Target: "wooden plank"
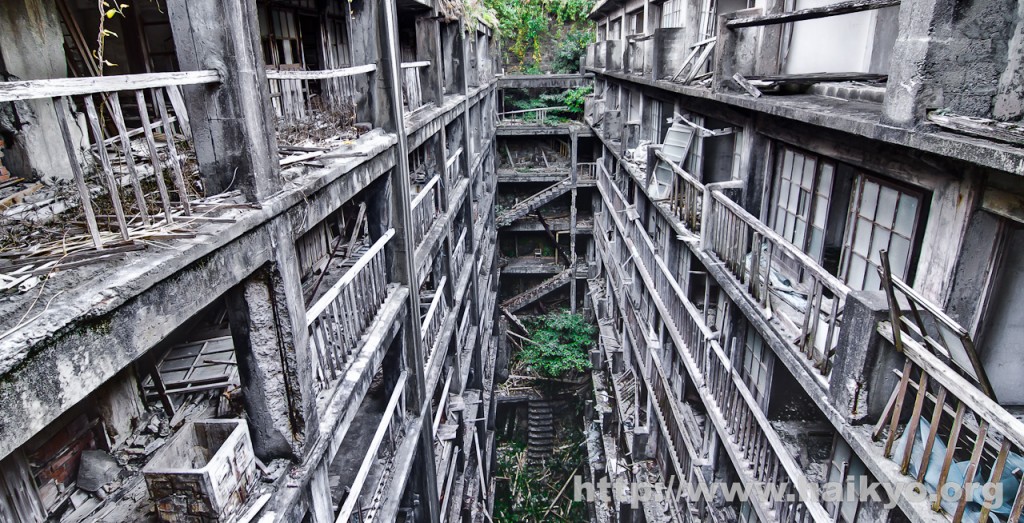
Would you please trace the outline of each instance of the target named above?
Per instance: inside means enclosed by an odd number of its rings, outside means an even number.
[[[143,131],[150,156],[151,165],[153,169],[167,224],[168,223],[173,223],[174,217],[171,207],[168,189],[164,178],[159,155],[152,129],[155,124],[151,124],[147,106],[144,95],[142,90],[137,90],[135,94]]]
[[[755,98],[758,98],[762,96],[761,91],[754,86],[745,78],[739,73],[735,73],[732,78],[737,84],[749,94]]]
[[[990,119],[956,115],[946,115],[932,112],[927,115],[929,121],[939,126],[952,131],[979,137],[1019,145],[1024,145],[1024,126],[1009,122],[1002,122]]]
[[[340,511],[335,523],[342,523],[350,520],[364,484],[372,466],[377,460],[377,454],[380,446],[395,416],[395,412],[403,393],[408,377],[408,371],[403,371],[399,378],[394,390],[384,411],[381,420],[367,450],[366,454],[352,482],[350,490]]]
[[[72,141],[66,115],[71,111],[66,97],[60,97],[55,105],[58,125],[60,129],[62,138],[79,194],[87,225],[95,248],[102,249],[102,243],[92,205],[90,192],[85,182],[84,173],[79,163],[76,148]]]
[[[184,85],[194,85],[220,82],[220,75],[213,70],[163,73],[152,73],[80,78],[65,78],[24,81],[0,82],[0,102],[51,98],[65,96],[87,95],[110,92]]]
[[[111,93],[108,98],[108,104],[111,112],[111,116],[120,139],[129,177],[136,199],[140,214],[145,223],[149,223],[149,215],[145,198],[141,185],[137,167],[132,154],[131,143],[125,123],[120,102],[118,93]],[[141,106],[139,112],[145,112],[145,106]]]
[[[327,79],[349,77],[376,71],[377,68],[375,64],[366,65],[336,69],[313,71],[287,70],[266,70],[267,78],[271,80],[286,80],[290,79],[313,80]]]
[[[112,204],[123,239],[128,240],[129,234],[124,212],[120,198],[118,184],[114,177],[112,167],[105,147],[101,145],[98,148],[98,153],[107,184],[108,193]],[[85,102],[88,120],[94,136],[95,143],[102,144],[103,140],[103,133],[93,97],[89,95],[84,98]]]
[[[152,89],[151,93],[156,105],[163,127],[166,140],[169,162],[172,169],[172,178],[179,197],[179,202],[183,207],[183,212],[185,216],[190,216],[192,212],[191,206],[181,166],[181,163],[174,140],[174,136],[164,97],[164,89]]]
[[[728,29],[787,23],[834,16],[884,8],[900,5],[900,0],[852,0],[825,6],[805,9],[782,13],[776,13],[744,18],[737,18],[726,23]]]
[[[192,139],[192,130],[185,103],[179,86],[167,86],[165,90],[169,99],[179,126],[187,139]]]

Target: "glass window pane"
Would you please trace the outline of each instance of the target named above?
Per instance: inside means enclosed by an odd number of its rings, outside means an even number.
[[[890,269],[894,275],[902,279],[906,277],[910,254],[910,246],[911,244],[909,240],[898,235],[892,235],[889,251]]]
[[[781,171],[782,178],[786,179],[790,178],[790,173],[792,172],[793,158],[793,152],[787,149],[784,154],[783,159]]]
[[[853,247],[853,251],[865,257],[868,257],[870,245],[869,246],[872,223],[862,218],[857,220],[856,224],[856,228],[854,236]]]
[[[812,228],[811,231],[807,250],[809,255],[817,261],[821,261],[823,238],[823,231],[818,228]]]
[[[891,228],[893,225],[897,201],[899,194],[896,190],[888,187],[882,187],[880,193],[877,213],[875,221],[884,227]]]
[[[888,249],[890,233],[890,231],[880,227],[876,227],[873,232],[869,258],[871,262],[877,265],[881,263],[879,255],[879,250]]]
[[[860,183],[863,187],[862,196],[856,213],[869,219],[874,219],[877,202],[879,187],[876,183],[861,178]]]
[[[793,243],[798,247],[802,249],[804,245],[804,239],[806,235],[806,222],[801,219],[797,219],[792,243]]]
[[[861,290],[872,291],[881,289],[880,282],[880,277],[877,269],[878,265],[869,264],[866,269],[864,281]]]
[[[815,199],[815,204],[813,222],[814,226],[823,229],[825,228],[828,208],[828,200],[822,196],[817,196]]]
[[[813,190],[813,183],[816,160],[806,156],[803,168],[803,175],[801,181],[801,186],[809,192]]]
[[[898,210],[895,222],[895,231],[907,237],[911,237],[915,220],[918,212],[918,198],[904,193],[900,195]]]
[[[818,183],[817,192],[826,196],[830,194],[832,188],[834,167],[831,163],[824,162],[821,166]]]
[[[861,257],[851,253],[848,272],[846,281],[847,285],[856,290],[862,290],[862,287],[866,266],[865,260]]]
[[[778,207],[785,209],[787,205],[789,199],[790,189],[790,184],[787,180],[783,179],[779,181],[779,188]]]

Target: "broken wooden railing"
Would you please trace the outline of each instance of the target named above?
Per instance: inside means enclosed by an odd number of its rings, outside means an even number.
[[[654,153],[658,161],[648,182],[648,187],[657,184],[663,184],[668,186],[668,197],[661,202],[668,206],[674,216],[682,223],[685,228],[696,235],[700,234],[701,228],[701,214],[705,188],[704,185],[670,159],[659,149]],[[666,184],[664,178],[670,178],[671,182]]]
[[[446,159],[445,168],[445,180],[449,193],[453,190],[458,181],[463,175],[459,159],[463,153],[463,147],[459,147]]]
[[[594,180],[596,176],[596,162],[581,162],[577,164],[577,180]]]
[[[456,271],[461,271],[465,260],[464,259],[466,254],[468,227],[463,227],[463,230],[455,244],[453,251],[451,263],[453,267]]]
[[[403,370],[392,392],[364,457],[341,506],[336,523],[360,522],[374,520],[383,501],[387,499],[386,492],[390,485],[394,471],[398,448],[406,433],[405,396],[404,391],[408,378],[408,371]],[[376,481],[372,483],[373,493],[368,496],[370,502],[365,505],[360,500],[373,468],[380,468]]]
[[[994,390],[969,332],[949,316],[938,306],[917,292],[909,285],[891,273],[888,252],[882,249],[879,254],[881,265],[878,271],[881,277],[882,288],[887,297],[890,324],[897,326],[893,331],[893,342],[897,351],[902,351],[904,340],[913,340],[923,348],[928,349],[951,369],[970,381],[993,400],[997,400]]]
[[[926,486],[934,495],[928,498],[933,510],[943,510],[951,521],[1018,521],[1024,509],[1024,485],[1020,480],[1024,462],[1024,424],[1004,408],[912,337],[902,339],[902,353],[906,359],[903,369],[897,372],[899,380],[874,430],[874,440],[884,439],[883,455],[898,464],[900,473]],[[937,487],[953,483],[963,486],[966,482],[975,483],[974,496],[951,496],[952,490]],[[999,507],[989,501],[982,486],[987,482],[994,484],[1003,495]],[[877,329],[890,343],[894,341],[892,323],[882,321]]]
[[[403,93],[407,112],[412,112],[424,106],[420,75],[420,69],[431,65],[431,61],[418,61],[416,62],[405,62],[401,63],[402,76],[403,80]]]
[[[553,107],[534,108],[528,109],[502,112],[498,114],[499,120],[503,122],[510,121],[522,121],[543,123],[547,121],[549,111],[565,111],[569,109],[567,106],[555,106]]]
[[[659,357],[649,358],[650,366],[644,363],[645,357],[637,357],[633,359],[642,369],[641,376],[653,400],[651,404],[657,420],[662,426],[665,440],[667,444],[670,463],[661,463],[661,469],[664,481],[668,484],[681,488],[685,485],[693,492],[711,492],[700,465],[707,465],[698,449],[702,441],[692,442],[688,436],[691,429],[685,426],[685,422],[679,405],[682,400],[676,393],[661,365]],[[719,522],[721,518],[718,510],[711,508],[712,496],[699,496],[695,499],[688,499],[691,505],[696,511],[700,521]],[[635,314],[627,311],[627,315]]]
[[[663,317],[666,325],[675,330],[682,344],[677,347],[705,404],[708,414],[736,462],[746,464],[741,471],[745,484],[779,484],[791,498],[765,499],[758,500],[762,508],[773,510],[780,521],[828,521],[829,517],[817,500],[800,498],[795,486],[807,481],[800,467],[792,458],[718,341],[718,336],[705,324],[701,313],[690,301],[639,221],[639,216],[629,216],[630,207],[619,189],[603,177],[598,180],[602,197],[614,212],[609,214],[618,236],[616,241],[628,249],[628,259],[634,263],[647,287],[657,294],[668,317]],[[681,402],[683,398],[675,396],[674,401]]]
[[[55,108],[56,118],[88,231],[95,248],[102,249],[105,243],[130,240],[133,234],[129,223],[150,225],[161,217],[167,223],[175,222],[176,216],[191,214],[189,190],[183,170],[185,159],[176,142],[191,141],[187,113],[179,90],[181,86],[218,83],[220,78],[217,72],[199,71],[5,82],[0,82],[0,103],[50,100]],[[133,153],[132,137],[144,136],[144,153]],[[147,191],[142,184],[151,178],[155,181],[157,191]],[[80,128],[75,113],[84,114],[85,128]],[[81,149],[79,133],[89,145]],[[107,229],[116,229],[117,235],[105,233]],[[117,224],[101,228],[101,222]],[[169,171],[170,184],[165,177],[165,171]],[[131,192],[130,196],[121,195],[122,191]],[[103,199],[100,187],[107,193]],[[43,173],[60,177],[59,173]],[[33,111],[25,107],[26,115]]]
[[[760,304],[760,310],[766,320],[777,319],[793,345],[810,360],[823,378],[829,375],[841,325],[841,318],[849,288],[840,280],[823,269],[817,262],[788,242],[717,189],[705,193],[702,239],[704,249],[715,256],[753,299]],[[792,271],[783,267],[792,264],[796,265],[797,278],[791,279],[787,276]]]
[[[309,119],[317,112],[325,110],[351,112],[354,120],[355,110],[355,96],[358,90],[355,77],[376,72],[376,64],[324,70],[300,70],[270,69],[266,72],[276,116],[290,122],[294,122]]]
[[[440,178],[436,174],[420,191],[411,202],[413,235],[414,245],[419,246],[425,238],[433,225],[440,208],[439,203],[439,196],[438,185]]]
[[[447,278],[442,276],[436,287],[428,308],[422,319],[420,334],[424,351],[425,368],[431,368],[436,350],[435,345],[442,326],[448,314],[449,307],[444,290]]]
[[[314,353],[314,374],[321,390],[335,380],[343,376],[365,331],[373,321],[386,299],[388,291],[385,247],[395,233],[394,229],[390,229],[378,239],[332,287],[309,308],[306,319],[310,340],[310,346]]]

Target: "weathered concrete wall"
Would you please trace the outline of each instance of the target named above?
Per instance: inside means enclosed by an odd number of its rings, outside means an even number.
[[[654,34],[654,79],[669,78],[681,69],[688,53],[687,44],[688,40],[686,28],[665,28],[656,30]]]
[[[48,0],[13,0],[5,3],[0,12],[0,81],[16,79],[33,80],[66,77],[67,67],[64,54],[62,30],[56,4]],[[71,179],[70,161],[65,153],[55,113],[55,107],[50,98],[13,103],[0,103],[0,134],[8,144],[3,162],[13,176],[43,179]],[[77,129],[72,126],[72,133],[78,134]]]
[[[1024,112],[1024,53],[1024,30],[1021,26],[1024,7],[1013,0],[990,0],[969,2],[950,0],[915,0],[909,4],[904,3],[900,13],[899,35],[893,50],[885,108],[888,122],[903,126],[914,126],[922,121],[927,110],[944,108],[961,115],[1010,119],[1020,118]]]

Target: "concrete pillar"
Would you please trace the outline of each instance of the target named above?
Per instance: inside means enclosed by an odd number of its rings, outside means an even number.
[[[179,65],[182,71],[213,69],[220,73],[223,82],[218,84],[184,87],[183,92],[191,122],[197,159],[207,194],[216,194],[229,189],[240,189],[248,201],[259,201],[278,191],[281,185],[275,130],[254,2],[242,0],[168,0],[167,5]]]
[[[883,108],[882,122],[889,125],[906,128],[913,128],[925,120],[927,109],[942,107],[942,90],[932,79],[930,62],[934,52],[944,44],[942,34],[952,21],[956,0],[909,0],[900,6],[898,37],[893,48]]]
[[[263,459],[302,457],[308,444],[316,438],[318,423],[312,383],[312,365],[309,359],[308,338],[294,245],[287,228],[278,226],[273,239],[278,261],[259,271],[227,294],[229,319],[239,362],[239,370],[244,392],[244,401],[256,454]]]
[[[380,53],[377,76],[380,80],[377,87],[382,120],[379,124],[387,131],[396,134],[397,144],[395,148],[396,162],[391,174],[391,201],[396,235],[392,242],[392,266],[395,279],[409,288],[408,313],[402,327],[405,360],[409,374],[405,391],[407,408],[424,421],[423,427],[428,427],[432,416],[424,368],[425,360],[420,331],[419,297],[414,258],[415,244],[412,236],[411,185],[408,161],[409,148],[404,122],[404,110],[401,101],[401,79],[400,58],[398,53],[397,8],[393,0],[377,3],[378,43]],[[431,430],[419,430],[416,463],[416,489],[425,501],[426,521],[439,522],[439,505]]]
[[[17,80],[34,80],[66,77],[67,65],[63,48],[63,39],[59,13],[55,2],[44,0],[6,0],[0,12],[0,81]],[[2,155],[4,164],[12,176],[48,180],[73,178],[69,158],[63,153],[64,148],[56,117],[55,106],[50,98],[0,104],[0,137],[6,144]],[[76,134],[79,130],[72,125],[71,132]]]
[[[853,424],[875,422],[881,414],[890,395],[898,380],[892,370],[902,367],[903,358],[877,331],[878,322],[890,319],[886,296],[880,291],[852,291],[847,298],[843,316],[843,323],[838,342],[840,349],[835,356],[828,391],[830,402]]]
[[[714,55],[714,78],[712,87],[714,91],[719,92],[727,90],[733,83],[732,77],[737,73],[744,75],[750,75],[754,74],[759,53],[758,28],[729,29],[726,24],[730,20],[762,15],[763,11],[760,7],[736,11],[718,16],[718,32]]]

